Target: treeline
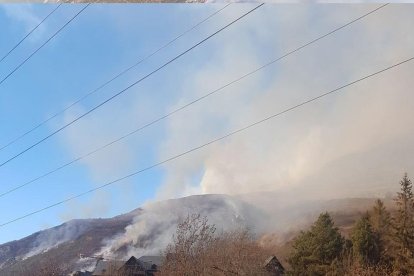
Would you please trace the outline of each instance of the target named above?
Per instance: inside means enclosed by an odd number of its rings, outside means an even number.
[[[388,210],[382,201],[378,199],[372,208],[356,220],[349,235],[344,236],[334,222],[329,213],[322,213],[309,229],[301,232],[290,242],[286,252],[282,252],[280,247],[260,244],[254,235],[247,229],[239,229],[217,233],[215,226],[208,223],[207,218],[197,214],[190,214],[178,224],[173,240],[163,253],[165,260],[159,271],[154,274],[158,276],[191,275],[279,275],[285,274],[294,276],[345,275],[381,276],[390,275],[414,275],[414,197],[412,183],[406,173],[400,183],[400,189],[395,198],[395,208]],[[52,262],[38,267],[32,267],[16,271],[11,275],[67,275],[63,272],[68,270],[55,266]],[[277,259],[268,267],[266,261],[270,256],[286,256],[284,269]],[[107,275],[135,275],[135,273],[125,273],[114,267],[106,272]]]
[[[406,174],[400,182],[400,189],[395,198],[395,207],[388,211],[382,200],[376,200],[374,206],[359,218],[355,222],[349,235],[346,238],[335,224],[329,213],[322,213],[307,231],[300,232],[291,242],[287,252],[282,252],[273,246],[263,247],[249,231],[241,229],[229,232],[216,233],[215,226],[209,224],[206,218],[196,214],[190,215],[178,225],[173,241],[164,252],[165,262],[157,275],[282,275],[273,271],[268,271],[264,265],[264,261],[270,256],[287,256],[284,273],[288,275],[308,276],[329,275],[414,275],[414,199],[412,183]]]
[[[264,268],[264,261],[271,255],[270,251],[258,245],[254,236],[246,229],[240,229],[232,231],[217,233],[214,225],[209,224],[207,218],[203,217],[199,214],[191,214],[179,223],[172,242],[167,248],[164,253],[165,260],[157,276],[207,275],[275,275]]]
[[[412,183],[406,174],[400,182],[400,190],[397,194],[395,200],[396,209],[391,212],[385,207],[383,201],[377,200],[373,207],[355,222],[349,238],[343,237],[328,213],[321,214],[308,231],[303,231],[294,239],[288,262],[291,266],[288,274],[293,275],[414,275],[414,200]]]

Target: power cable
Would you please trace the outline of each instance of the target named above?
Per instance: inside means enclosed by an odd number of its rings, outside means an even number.
[[[0,227],[3,227],[14,222],[28,217],[41,212],[76,199],[88,194],[104,188],[116,183],[132,177],[177,159],[190,153],[203,148],[234,135],[282,115],[310,103],[334,93],[362,81],[389,70],[408,62],[414,60],[414,56],[399,62],[380,70],[360,78],[334,89],[315,97],[311,98],[293,106],[255,122],[233,131],[226,134],[220,137],[176,155],[127,175],[97,187],[60,201],[53,204],[16,218],[1,224]]]
[[[15,45],[0,59],[0,63],[6,58],[27,38],[41,25],[63,4],[59,3],[61,4],[58,4],[56,8],[55,8],[42,20],[23,37],[19,42]]]
[[[191,101],[164,115],[116,139],[85,154],[74,159],[58,167],[31,180],[10,189],[0,194],[0,198],[26,186],[52,174],[74,163],[92,155],[132,135],[137,133],[142,130],[161,121],[186,108],[210,96],[215,94],[220,91],[259,71],[292,54],[318,41],[327,36],[332,34],[357,21],[362,19],[372,13],[387,5],[386,4],[359,17],[325,34],[302,45],[271,61],[259,67],[254,70],[249,72],[226,84],[200,97]]]
[[[41,139],[17,154],[8,159],[0,164],[0,168],[1,167],[33,148],[66,128],[92,112],[115,98],[136,85],[150,76],[154,74],[192,50],[220,32],[227,28],[241,19],[254,11],[264,5],[264,3],[262,3],[247,12],[220,29],[202,40],[191,47],[154,70],[138,80],[131,84],[114,95],[105,100],[86,112],[71,121],[45,137]]]
[[[62,114],[75,105],[83,101],[120,77],[129,71],[167,47],[180,38],[197,27],[211,18],[232,4],[230,3],[222,8],[216,11],[198,23],[180,34],[143,58],[142,58],[132,65],[123,70],[93,90],[81,97],[76,100],[64,108],[33,127],[25,132],[16,137],[10,141],[6,144],[0,147],[0,151],[4,149],[18,141],[37,129],[41,127],[47,123],[51,120]]]
[[[84,7],[78,12],[68,21],[60,28],[50,37],[41,45],[25,59],[18,65],[8,74],[0,81],[0,85],[5,81],[14,73],[20,68],[31,58],[41,49],[51,40],[57,35],[70,23],[87,8],[90,4],[88,4]]]

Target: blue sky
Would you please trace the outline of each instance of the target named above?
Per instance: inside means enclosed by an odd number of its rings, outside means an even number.
[[[97,87],[117,73],[144,57],[173,38],[224,6],[217,4],[206,7],[175,5],[160,6],[154,5],[133,6],[111,5],[92,5],[1,86],[1,134],[0,141],[2,145],[63,108],[78,98]],[[53,175],[36,182],[14,193],[4,196],[1,201],[2,221],[6,221],[109,181],[122,174],[157,161],[154,150],[164,131],[161,124],[142,135],[140,144],[135,150],[145,157],[138,160],[132,160],[128,166],[108,175],[95,177],[86,164],[77,163]],[[19,158],[4,166],[1,173],[1,190],[6,191],[79,156],[64,143],[66,133],[62,132]],[[156,90],[173,89],[179,85],[179,79],[190,73],[191,68],[205,62],[206,54],[195,59],[193,54],[157,75],[157,79],[162,79],[164,83],[151,79],[136,89],[132,89],[118,99],[104,107],[90,117],[97,118],[96,124],[117,124],[117,121],[109,122],[98,114],[117,113],[117,107],[126,108],[130,94],[153,93],[152,97],[142,95],[142,101],[148,100],[156,102],[156,108],[148,117],[161,114],[168,104],[174,101],[177,93],[170,91],[168,97],[158,94]],[[213,19],[193,31],[130,72],[75,108],[73,114],[88,109],[137,78],[217,29],[217,20]],[[163,179],[163,171],[155,169],[121,185],[128,185],[128,193],[116,186],[110,188],[96,201],[105,200],[113,202],[109,207],[98,208],[98,213],[91,211],[93,215],[112,216],[136,208],[146,200],[153,198],[157,187]],[[0,43],[0,52],[4,53],[44,17],[55,6],[51,5],[2,5],[0,21],[5,39]],[[64,5],[7,58],[1,65],[1,76],[5,75],[80,9],[80,5]],[[67,204],[2,228],[0,243],[18,238],[45,227],[49,227],[71,217],[88,216],[87,210],[78,210],[71,216],[71,206]],[[18,152],[59,126],[65,119],[58,118],[9,147],[1,151],[2,161]],[[127,129],[110,129],[119,133],[108,135],[115,138],[145,121],[137,120],[129,123]],[[251,4],[231,8],[227,16],[236,16],[249,9]],[[87,147],[82,147],[81,152],[86,153],[98,146],[113,140],[105,137],[100,144],[93,140]],[[93,195],[84,197],[81,201],[86,203],[95,199]],[[207,42],[195,55],[199,55],[208,48]],[[178,68],[180,72],[175,76],[170,73]],[[94,133],[84,134],[93,138]],[[191,65],[182,69],[191,60]]]
[[[19,238],[73,218],[108,217],[132,210],[148,201],[199,193],[220,193],[253,192],[272,189],[295,189],[302,186],[305,180],[315,184],[312,190],[331,191],[325,196],[345,196],[392,190],[390,182],[406,171],[413,171],[409,148],[414,130],[403,121],[412,111],[408,103],[402,103],[397,99],[414,97],[406,91],[410,84],[406,77],[414,70],[411,64],[376,81],[362,84],[345,96],[337,95],[258,129],[194,154],[180,161],[147,172],[101,191],[0,228],[0,243]],[[204,101],[101,152],[0,199],[1,223],[95,187],[197,145],[244,124],[291,105],[409,56],[414,43],[410,27],[412,10],[402,6],[392,5],[340,33],[306,49]],[[82,120],[13,161],[0,168],[0,192],[6,191],[100,146],[185,103],[226,83],[276,57],[373,9],[379,5],[266,5]],[[119,72],[224,6],[220,4],[208,5],[92,5],[12,76],[0,86],[0,145],[4,144],[100,85]],[[230,6],[162,51],[112,83],[94,95],[28,136],[0,152],[0,161],[6,159],[157,67],[253,7],[252,3]],[[55,6],[51,5],[19,5],[0,6],[0,24],[4,38],[0,42],[0,54],[6,52]],[[35,33],[0,64],[0,76],[4,76],[80,9],[81,5],[63,5]],[[333,171],[343,175],[344,182],[332,184]],[[356,167],[362,159],[367,166],[367,176]],[[367,184],[363,187],[358,186],[362,178]],[[398,162],[389,156],[399,155]]]

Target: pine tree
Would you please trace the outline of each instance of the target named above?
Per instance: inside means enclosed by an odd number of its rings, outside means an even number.
[[[344,246],[344,240],[339,231],[334,225],[333,221],[328,213],[322,213],[309,231],[303,232],[294,240],[293,249],[289,259],[289,262],[292,268],[292,275],[325,275],[330,268],[331,263],[340,257]]]
[[[377,199],[373,208],[371,212],[370,218],[371,224],[374,230],[375,231],[381,236],[385,237],[386,236],[390,233],[391,219],[390,213],[389,213],[384,205],[383,201],[379,199]]]
[[[381,263],[385,265],[390,265],[391,261],[391,216],[389,212],[385,207],[383,201],[379,199],[377,199],[373,208],[370,214],[370,220],[373,231],[377,234],[379,250],[381,258]]]
[[[394,239],[396,247],[397,266],[404,271],[410,271],[414,272],[413,268],[414,252],[414,195],[412,189],[412,184],[406,173],[401,181],[400,180],[401,191],[397,193],[397,198],[395,199],[397,207],[397,211],[393,220],[394,222]]]
[[[371,224],[369,215],[367,214],[359,219],[356,223],[352,232],[352,236],[353,252],[354,257],[361,265],[365,266],[369,266],[374,265],[378,263],[380,259],[380,251],[379,240],[378,235],[374,231]]]

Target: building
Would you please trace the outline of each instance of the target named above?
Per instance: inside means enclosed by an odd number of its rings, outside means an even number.
[[[98,276],[109,275],[117,273],[118,271],[125,262],[124,261],[112,260],[99,259],[93,272],[92,273],[93,276]]]
[[[86,271],[78,271],[74,272],[72,272],[72,273],[68,275],[70,276],[92,276],[92,272]]]
[[[155,272],[157,272],[162,263],[162,256],[143,256],[138,259],[133,256],[126,261],[120,261],[102,260],[104,259],[98,260],[96,267],[92,275],[94,276],[115,275],[142,276],[153,276]]]
[[[161,266],[164,261],[164,257],[160,256],[142,256],[138,259],[142,262],[148,265],[151,265],[151,268],[157,270]]]
[[[270,256],[265,262],[264,264],[264,268],[273,275],[275,276],[279,276],[284,275],[285,269],[276,257],[277,256]]]

